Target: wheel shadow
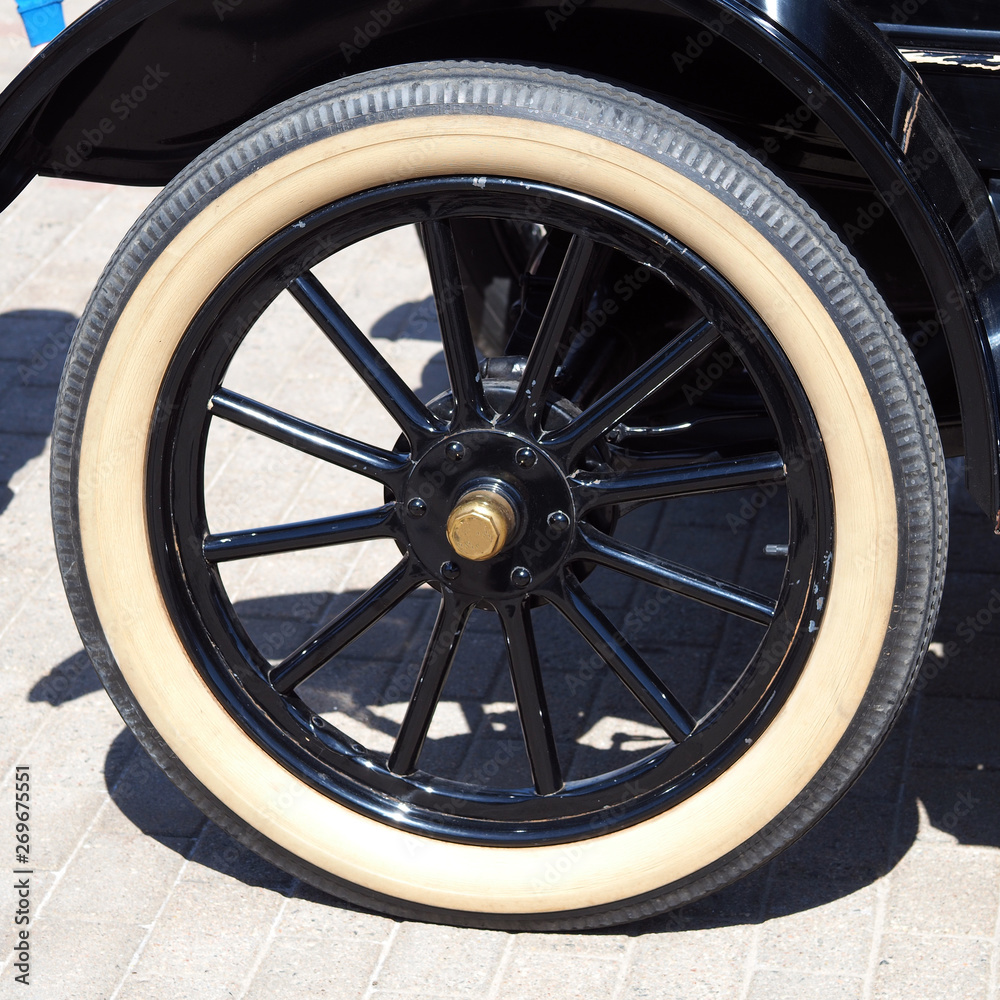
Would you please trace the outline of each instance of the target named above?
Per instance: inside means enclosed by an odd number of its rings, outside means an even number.
[[[69,313],[53,310],[21,310],[0,314],[0,514],[4,511],[14,496],[8,483],[19,469],[42,452],[51,429],[56,396],[66,353],[78,320]]]

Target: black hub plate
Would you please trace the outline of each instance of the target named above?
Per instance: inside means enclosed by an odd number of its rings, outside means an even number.
[[[404,508],[414,499],[424,500],[427,512],[421,517],[406,516],[407,536],[413,552],[425,568],[428,575],[453,591],[498,602],[514,598],[545,584],[559,571],[574,539],[572,499],[564,473],[534,442],[500,430],[476,430],[450,436],[435,444],[416,464],[406,486]],[[452,511],[466,492],[481,488],[498,490],[513,503],[518,523],[504,550],[492,559],[479,562],[460,557],[449,544],[444,528]],[[556,511],[569,515],[564,531],[549,526],[548,519]],[[532,578],[519,586],[512,582],[512,574],[519,568],[527,569]],[[460,443],[463,457],[458,462],[449,456],[449,446]],[[518,462],[518,453],[525,449],[536,459],[531,465]],[[442,572],[442,566],[450,564],[458,569],[458,576]]]

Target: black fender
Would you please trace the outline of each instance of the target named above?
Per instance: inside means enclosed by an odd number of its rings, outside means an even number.
[[[6,206],[35,174],[126,183],[164,184],[211,143],[255,114],[314,85],[375,67],[435,58],[468,58],[541,62],[615,80],[669,100],[685,63],[715,45],[741,55],[745,72],[764,67],[767,82],[820,120],[876,189],[871,213],[892,215],[920,266],[949,349],[959,395],[968,486],[983,510],[1000,519],[1000,236],[986,186],[920,79],[876,27],[843,0],[521,0],[501,4],[490,0],[124,0],[104,0],[52,42],[0,96],[0,206]]]

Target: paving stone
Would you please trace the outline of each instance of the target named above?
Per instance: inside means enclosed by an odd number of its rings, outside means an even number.
[[[711,647],[718,639],[728,617],[725,613],[689,600],[674,598],[647,585],[640,585],[631,598],[628,607],[618,614],[609,616],[620,631],[628,630],[627,622],[630,615],[647,614],[646,607],[662,609],[650,613],[635,641],[647,649],[653,647],[663,650],[668,650],[680,646],[689,646]]]
[[[754,973],[746,1000],[842,1000],[857,1000],[861,995],[864,981],[860,978],[853,979],[842,976],[823,976],[781,971],[762,970]]]
[[[151,997],[202,998],[239,996],[279,914],[283,897],[230,883],[181,882],[173,890],[119,996],[126,1000],[147,1000]]]
[[[730,685],[725,683],[713,684],[717,674],[718,662],[722,657],[718,651],[691,645],[678,645],[666,650],[640,633],[634,645],[679,700],[696,716],[714,705],[724,696]]]
[[[6,380],[26,385],[57,387],[68,348],[79,319],[75,314],[58,310],[26,309],[6,311],[0,315],[0,358],[4,363],[2,369]],[[4,398],[2,406],[6,406],[8,401]]]
[[[22,587],[22,613],[17,613],[13,608],[7,620],[0,620],[0,656],[7,667],[29,685],[26,697],[29,702],[54,699],[61,705],[85,694],[98,690],[99,685],[87,658],[80,658],[81,644],[63,592],[58,572],[51,566],[52,571]],[[37,528],[48,527],[44,521]]]
[[[914,845],[892,873],[886,920],[887,930],[894,932],[970,935],[989,938],[994,934],[1000,902],[1000,856],[996,851],[968,847],[956,849],[944,844],[920,843]]]
[[[28,196],[31,202],[31,225],[16,225],[13,219],[0,226],[0,237],[4,245],[4,268],[0,273],[0,310],[20,305],[14,295],[50,255],[60,249],[60,245],[83,221],[101,199],[109,196],[110,188],[104,185],[74,185],[67,182],[47,182],[36,179],[28,187],[34,189]],[[57,288],[58,282],[52,282],[51,275],[46,275],[48,284]],[[43,191],[44,197],[33,197],[35,191]],[[44,305],[51,307],[51,298],[47,297]],[[36,307],[40,299],[36,298],[32,304]]]
[[[634,639],[634,628],[625,624],[627,618],[633,623],[636,619],[635,612],[646,599],[645,595],[638,601],[639,586],[636,580],[626,574],[615,572],[605,567],[597,567],[586,579],[586,589],[588,593],[605,614],[613,620],[620,629],[632,633],[627,638]],[[649,545],[638,542],[633,538],[627,538],[629,542],[647,551],[653,550]],[[525,562],[530,563],[532,560],[526,558]],[[540,554],[536,559],[544,558]],[[667,594],[662,599],[667,600]]]
[[[1000,670],[997,665],[1000,660],[1000,642],[990,641],[984,636],[979,641],[968,643],[957,641],[952,637],[947,643],[939,640],[933,644],[922,666],[915,685],[916,692],[929,696],[944,696],[1000,700]]]
[[[775,864],[777,872],[783,874],[835,880],[859,876],[874,878],[884,873],[888,864],[897,806],[848,795],[838,803],[824,819],[781,855]]]
[[[59,877],[58,873],[33,868],[31,864],[21,867],[11,851],[10,866],[5,870],[4,904],[9,907],[6,925],[0,933],[0,996],[16,995],[17,986],[12,982],[12,963],[20,961],[13,949],[21,929],[27,929],[29,936],[29,951],[39,943],[35,935],[35,929],[45,909],[43,905],[49,892]],[[13,923],[15,912],[20,913],[18,891],[25,878],[28,882],[28,926]]]
[[[216,964],[201,975],[190,974],[185,969],[185,975],[179,977],[172,972],[152,976],[135,968],[127,975],[117,1000],[149,1000],[153,998],[169,998],[173,1000],[228,1000],[241,995],[240,974],[247,975],[247,970],[231,969],[227,963]]]
[[[27,608],[41,587],[58,579],[58,571],[53,561],[54,553],[51,544],[51,525],[48,514],[47,481],[47,452],[43,453],[19,469],[9,482],[9,489],[4,492],[4,550],[0,560],[0,636],[6,634],[22,609]],[[35,645],[27,645],[20,656],[34,656]],[[44,632],[38,632],[39,638],[48,639]],[[37,602],[31,607],[38,608]]]
[[[611,995],[620,972],[621,959],[595,958],[528,949],[516,942],[508,960],[499,990],[496,994],[497,1000],[521,1000],[526,996],[564,1000],[590,1000]]]
[[[320,623],[306,623],[281,617],[265,618],[257,618],[244,614],[239,614],[239,620],[251,641],[263,658],[273,662],[279,662],[288,656],[306,642],[319,631]],[[245,605],[251,603],[264,605],[268,611],[273,607],[274,601],[265,602],[240,602]]]
[[[62,706],[58,716],[48,718],[30,747],[21,749],[16,762],[31,765],[33,850],[37,867],[55,871],[61,869],[75,849],[85,831],[108,800],[103,773],[107,749],[122,725],[118,714],[102,694],[94,694]]]
[[[451,1000],[454,994],[441,993],[431,994],[418,991],[408,991],[404,992],[386,991],[378,990],[372,994],[372,1000]]]
[[[301,939],[338,940],[346,945],[352,942],[369,941],[383,945],[398,922],[390,918],[366,912],[339,901],[334,902],[331,898],[302,883],[296,889],[295,894],[284,907],[276,931],[276,938]]]
[[[485,785],[494,788],[522,788],[531,786],[530,774],[521,736],[512,721],[509,732],[495,736],[490,725],[484,722],[464,757],[457,777],[459,781]]]
[[[383,951],[383,944],[354,941],[348,943],[325,937],[302,937],[278,933],[269,947],[248,991],[244,994],[245,1000],[270,1000],[282,996],[297,996],[335,1000],[357,1000],[363,996]]]
[[[248,435],[242,438],[215,482],[208,486],[206,501],[213,526],[222,531],[245,529],[283,523],[300,487],[308,477],[317,460],[258,436]]]
[[[882,940],[872,995],[873,1000],[897,1000],[902,997],[932,997],[936,1000],[986,1000],[990,970],[990,947],[988,943],[959,937],[911,936],[894,933],[885,935]]]
[[[946,581],[939,618],[934,637],[936,641],[955,641],[962,645],[984,641],[993,644],[1000,633],[1000,594],[995,568],[991,573],[988,564],[979,563],[978,572],[952,572]],[[981,553],[990,553],[996,550],[995,538],[990,531],[987,537],[966,540],[965,545],[976,545]],[[961,540],[952,539],[951,546],[960,550],[964,544]]]
[[[876,892],[872,885],[834,899],[822,906],[808,908],[803,905],[799,886],[787,884],[785,879],[776,877],[771,887],[769,913],[772,918],[762,926],[757,948],[756,962],[761,967],[793,973],[816,973],[863,978],[868,966],[875,924]]]
[[[49,716],[42,705],[32,704],[25,699],[26,681],[12,671],[0,669],[0,730],[5,735],[0,744],[0,773],[5,774],[17,764],[29,764],[28,747],[49,720]]]
[[[667,559],[722,579],[735,579],[743,560],[746,543],[745,537],[738,535],[720,544],[718,528],[689,527],[682,530],[674,530],[665,519],[658,526],[652,542],[653,549]]]
[[[428,995],[439,993],[444,995],[480,997],[486,993],[506,944],[507,935],[500,933],[403,922],[375,984],[380,992],[404,991],[415,986]]]
[[[34,684],[28,694],[28,702],[46,702],[49,706],[57,708],[65,703],[103,689],[101,682],[95,671],[87,654],[82,649],[62,660]]]
[[[175,840],[172,845],[161,844],[132,827],[129,832],[96,831],[86,837],[73,863],[57,884],[46,907],[61,916],[92,920],[99,914],[115,914],[115,919],[136,924],[149,924],[156,915],[177,875],[185,863],[183,851],[190,848],[190,841]]]
[[[107,812],[109,816],[121,816],[135,829],[150,837],[167,837],[195,839],[206,822],[203,815],[172,783],[141,747],[137,747],[129,762],[109,783],[112,806]]]
[[[757,923],[764,919],[769,880],[772,876],[772,867],[763,867],[751,873],[730,886],[702,899],[643,923],[640,927],[654,930],[664,927],[671,930],[694,930]]]
[[[886,805],[900,802],[903,788],[902,779],[914,714],[913,709],[914,701],[910,701],[897,720],[885,741],[848,793],[850,799],[869,800]]]
[[[534,952],[620,961],[625,959],[632,944],[632,938],[613,929],[599,933],[574,934],[569,932],[563,933],[525,933],[516,935],[513,944],[516,954]]]
[[[985,574],[996,567],[996,546],[992,523],[986,515],[978,512],[960,513],[950,519],[949,545],[956,553],[954,559],[949,558],[949,565],[954,578],[950,592],[946,589],[948,596],[965,590],[960,578],[966,574],[974,575]],[[987,594],[996,583],[984,586],[983,591]],[[987,585],[985,575],[980,582]]]
[[[43,915],[33,923],[31,939],[33,951],[30,987],[24,994],[35,1000],[91,1000],[110,997],[126,972],[132,956],[146,934],[146,928],[137,923],[124,920],[116,922],[111,934],[106,920],[99,920],[50,915]],[[3,994],[6,998],[19,995],[12,990]],[[8,981],[9,970],[4,976],[3,990]]]
[[[621,995],[624,1000],[640,1000],[682,996],[687,1000],[706,1000],[710,998],[739,996],[751,947],[751,934],[748,928],[738,927],[648,935],[640,938]]]
[[[617,677],[607,667],[602,667],[591,682],[568,685],[566,693],[568,705],[564,739],[568,750],[575,750],[570,778],[581,778],[607,772],[641,758],[657,747],[665,745],[668,740],[661,727],[655,724]],[[671,683],[671,688],[684,704],[697,704],[695,695],[681,683]],[[589,686],[597,686],[597,696],[587,710]],[[582,719],[573,717],[578,711],[587,711]],[[673,678],[672,671],[665,671],[668,677]],[[581,681],[587,674],[580,674]]]

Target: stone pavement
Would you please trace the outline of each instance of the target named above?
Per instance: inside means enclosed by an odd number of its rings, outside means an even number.
[[[15,890],[0,887],[0,998],[25,996],[57,1000],[312,997],[376,1000],[634,998],[780,1000],[860,998],[995,999],[1000,957],[1000,742],[996,737],[1000,706],[1000,542],[966,495],[954,462],[951,565],[936,641],[903,719],[864,778],[817,828],[770,866],[715,897],[653,921],[589,934],[515,934],[447,928],[373,916],[320,895],[261,861],[202,818],[151,765],[102,691],[83,652],[63,597],[52,546],[47,494],[47,437],[66,340],[108,256],[150,197],[149,191],[38,179],[0,218],[0,837],[4,886],[12,886],[14,767],[30,763],[33,783],[32,973],[28,992],[15,981],[9,948],[14,938]],[[440,363],[420,334],[420,309],[401,314],[361,296],[375,268],[390,266],[382,253],[352,258],[336,290],[364,326],[380,331],[392,362],[422,366],[425,388],[440,377]],[[240,498],[261,468],[244,461],[237,438],[216,458],[215,516],[241,517]],[[248,625],[264,638],[281,617],[265,599],[268,589],[253,570],[232,582]],[[261,503],[306,517],[315,468],[264,467],[285,489]],[[324,391],[324,371],[318,370],[300,405],[335,408],[349,429],[371,419],[350,394]],[[9,78],[27,58],[9,2],[0,11],[0,73]],[[289,567],[286,593],[299,601],[325,593],[329,584],[309,561]],[[399,258],[390,284],[402,304],[426,297],[425,278]],[[257,366],[252,354],[241,376],[280,400],[290,386]],[[364,585],[375,561],[359,560],[339,581],[340,591]],[[495,691],[482,724],[501,728],[507,701]],[[379,717],[356,711],[354,719],[374,745],[379,734]],[[284,348],[291,362],[309,345],[288,340]],[[610,714],[598,695],[595,719]],[[690,639],[692,662],[704,650]],[[284,329],[280,311],[268,321]],[[603,746],[598,726],[591,749]]]

